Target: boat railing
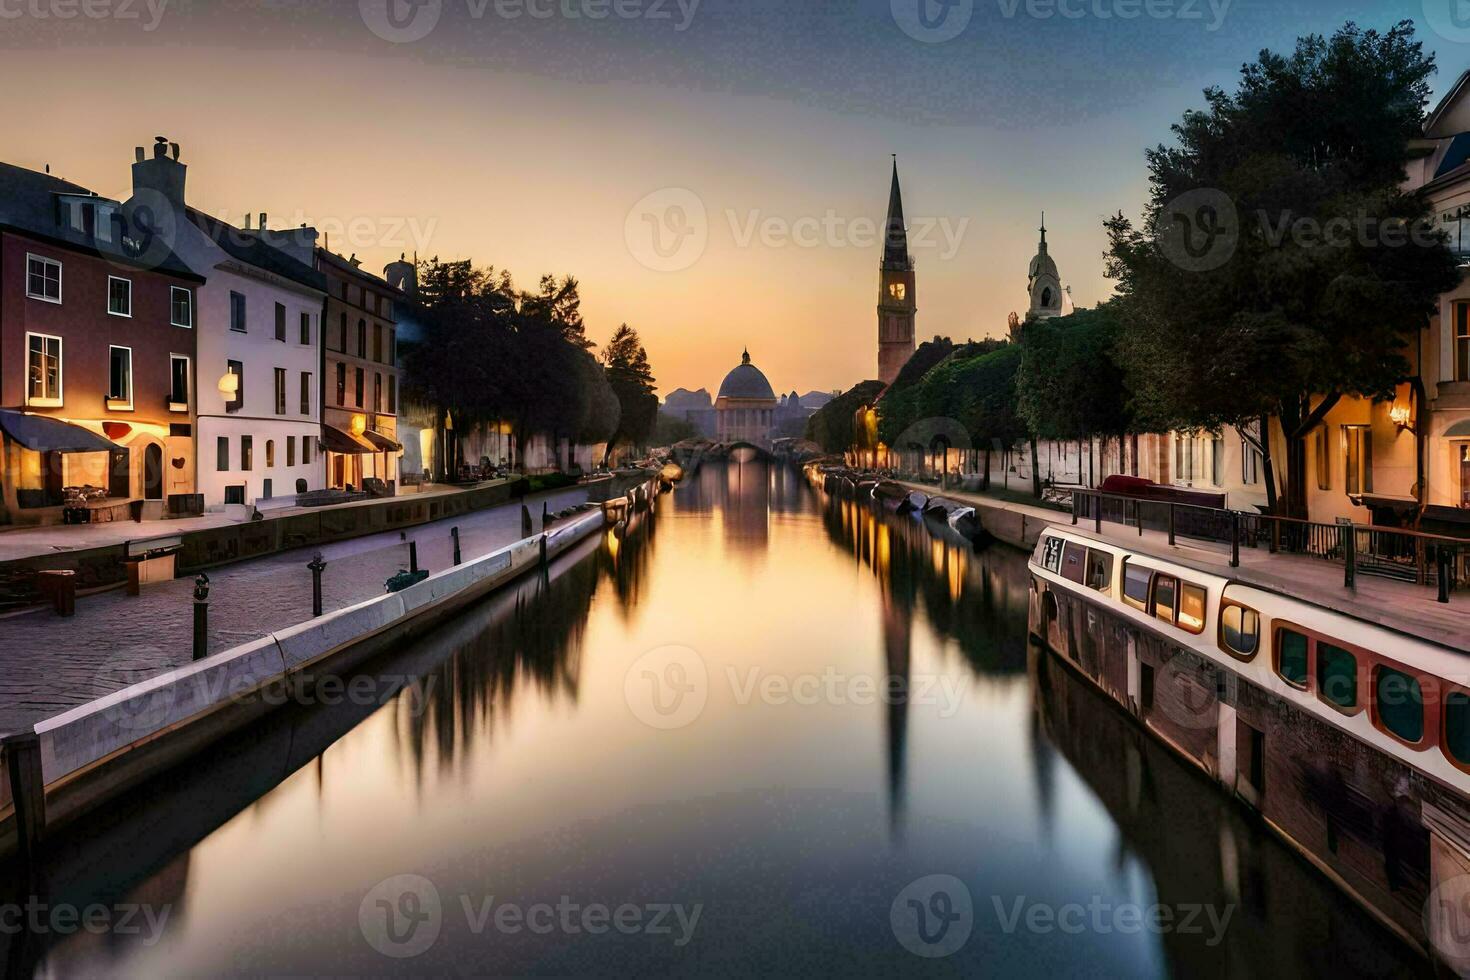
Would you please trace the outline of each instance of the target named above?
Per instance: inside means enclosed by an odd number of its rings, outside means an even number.
[[[1450,592],[1470,585],[1470,541],[1406,529],[1348,523],[1326,523],[1115,494],[1080,488],[1071,494],[1072,524],[1091,522],[1101,532],[1103,522],[1118,525],[1166,534],[1171,545],[1181,538],[1225,544],[1231,549],[1231,567],[1239,567],[1241,548],[1266,549],[1273,554],[1301,555],[1343,566],[1345,587],[1353,587],[1358,575],[1378,576],[1438,589],[1441,602],[1448,602]]]

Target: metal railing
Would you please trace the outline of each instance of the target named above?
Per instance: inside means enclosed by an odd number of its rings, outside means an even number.
[[[1405,529],[1343,523],[1330,524],[1160,500],[1151,500],[1081,489],[1072,491],[1072,524],[1091,522],[1099,532],[1103,522],[1137,528],[1140,537],[1146,530],[1166,533],[1172,546],[1180,537],[1229,545],[1232,567],[1239,567],[1241,548],[1266,549],[1271,553],[1301,555],[1343,565],[1345,586],[1352,588],[1359,574],[1393,579],[1438,589],[1440,602],[1449,602],[1449,592],[1470,586],[1470,541]]]

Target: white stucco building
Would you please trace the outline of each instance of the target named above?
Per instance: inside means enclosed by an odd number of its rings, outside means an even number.
[[[307,228],[267,232],[265,214],[260,214],[260,228],[239,228],[189,208],[184,197],[186,168],[179,160],[178,146],[159,140],[149,158],[140,147],[133,168],[134,196],[126,205],[137,213],[151,212],[154,231],[168,240],[175,253],[207,281],[198,289],[196,458],[198,462],[198,486],[208,509],[230,504],[286,503],[300,491],[322,489],[325,475],[320,449],[320,323],[325,300],[325,279],[310,264],[317,233]]]

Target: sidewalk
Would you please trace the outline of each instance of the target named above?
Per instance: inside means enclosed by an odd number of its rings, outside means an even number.
[[[146,588],[136,599],[117,589],[80,601],[74,618],[61,619],[46,609],[3,620],[4,643],[0,645],[0,734],[26,727],[57,713],[192,660],[192,577]],[[439,572],[452,564],[451,526],[459,526],[463,559],[469,560],[521,539],[521,504],[516,502],[399,532],[395,531],[336,543],[320,549],[328,565],[323,575],[323,607],[327,613],[382,593],[386,579],[409,564],[407,540],[418,542],[419,567]],[[225,567],[210,573],[210,651],[217,652],[312,618],[311,574],[306,566],[316,549],[301,549]],[[553,512],[587,501],[587,488],[579,487],[526,497],[535,529],[540,531],[543,500]]]
[[[239,523],[220,512],[195,517],[141,522],[124,521],[94,524],[23,527],[0,530],[0,563],[30,557],[113,546],[130,541],[162,537]],[[396,498],[380,498],[314,508],[292,506],[263,509],[262,514],[269,519],[306,513],[368,505],[387,499],[414,500],[462,492],[504,481],[493,481],[469,487],[436,485],[413,494],[403,494]]]

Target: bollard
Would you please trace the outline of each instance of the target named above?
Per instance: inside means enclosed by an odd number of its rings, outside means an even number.
[[[1356,540],[1355,527],[1351,525],[1341,525],[1340,530],[1341,545],[1344,557],[1344,587],[1352,590],[1355,586],[1356,560]]]
[[[42,771],[39,736],[32,730],[11,735],[0,741],[9,772],[17,834],[17,844],[23,867],[32,868],[45,838],[46,818],[44,777]]]
[[[456,567],[462,563],[460,537],[460,532],[458,527],[452,527],[451,533],[453,548],[453,563]]]
[[[206,574],[201,573],[196,580],[193,594],[194,602],[194,619],[192,660],[197,661],[208,657],[208,617],[209,579]]]
[[[528,508],[523,502],[522,509],[522,538],[529,538],[534,533],[531,516]]]
[[[1450,578],[1451,560],[1453,552],[1449,545],[1441,545],[1437,550],[1438,590],[1438,602],[1448,604],[1450,600]]]
[[[539,543],[539,559],[540,563],[543,568],[548,564],[548,554],[547,537],[544,533],[540,536]]]
[[[543,532],[550,520],[549,514],[549,510],[547,502],[543,500],[543,504],[542,523],[541,525]]]
[[[1168,543],[1171,547],[1176,545],[1176,505],[1171,502],[1168,508]]]
[[[313,580],[313,618],[320,618],[323,614],[322,583],[322,574],[326,566],[325,562],[321,553],[317,552],[307,567],[311,571]]]
[[[1239,550],[1240,542],[1240,516],[1238,512],[1232,512],[1231,517],[1231,531],[1232,535],[1231,550],[1231,560],[1230,564],[1232,568],[1238,568],[1240,565]]]

